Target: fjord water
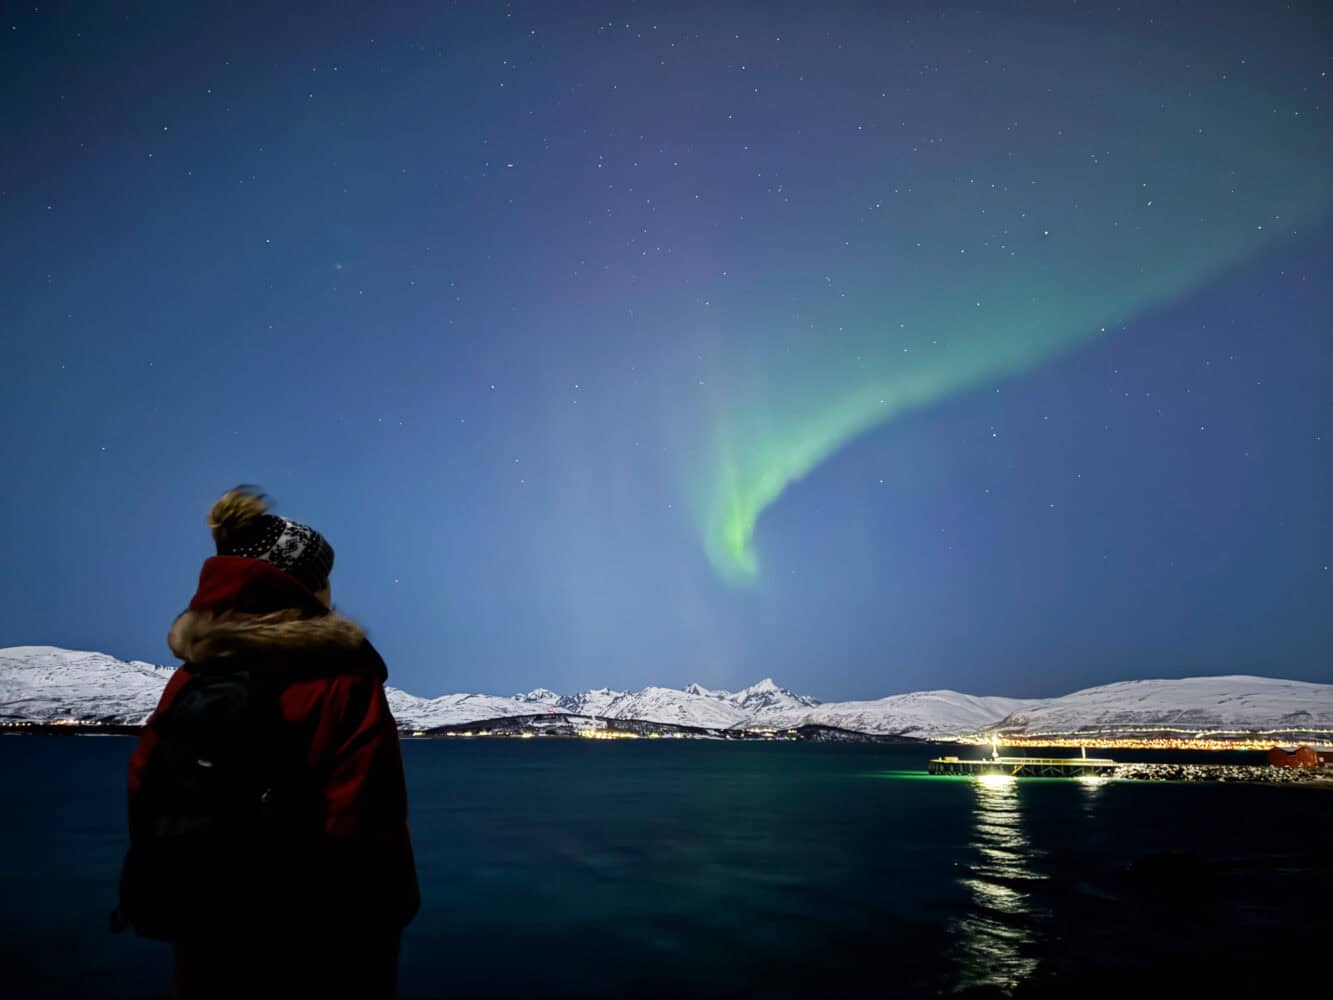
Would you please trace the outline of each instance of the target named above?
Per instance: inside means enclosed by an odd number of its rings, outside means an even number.
[[[1333,793],[1321,788],[1167,784],[1090,786],[1066,780],[1024,780],[1000,787],[921,774],[933,747],[657,741],[407,741],[403,743],[424,908],[404,939],[400,996],[414,998],[454,996],[834,996],[862,986],[879,996],[1071,996],[1135,990],[1145,997],[1178,983],[1228,996],[1254,985],[1296,984],[1317,961],[1314,945],[1333,885],[1325,839],[1333,816]],[[123,780],[130,739],[26,736],[0,739],[6,810],[2,828],[0,967],[8,996],[155,997],[169,994],[167,948],[104,930],[124,845]]]

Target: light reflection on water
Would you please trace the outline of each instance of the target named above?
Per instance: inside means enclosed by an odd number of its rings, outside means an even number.
[[[1030,866],[1037,856],[1025,834],[1018,781],[972,782],[975,798],[973,834],[968,846],[972,855],[958,881],[971,893],[974,905],[969,913],[954,923],[953,933],[957,936],[960,957],[958,989],[983,985],[1012,986],[1029,977],[1036,969],[1037,916],[1028,900],[1033,882],[1046,878]]]

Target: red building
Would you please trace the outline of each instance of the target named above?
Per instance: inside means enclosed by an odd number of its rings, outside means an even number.
[[[1270,764],[1276,766],[1315,768],[1320,765],[1319,757],[1314,750],[1307,746],[1302,746],[1290,751],[1280,747],[1275,746],[1268,751],[1268,759]]]

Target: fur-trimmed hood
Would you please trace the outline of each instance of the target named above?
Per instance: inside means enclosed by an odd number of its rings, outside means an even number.
[[[333,612],[311,618],[300,609],[293,608],[258,614],[186,610],[175,619],[168,634],[168,644],[174,654],[186,662],[200,663],[240,654],[261,652],[281,655],[296,653],[345,653],[357,650],[366,642],[365,632],[355,621]]]
[[[359,624],[329,609],[297,580],[264,560],[230,556],[217,556],[204,561],[198,588],[188,608],[174,620],[167,637],[169,648],[187,664],[198,665],[238,656],[261,663],[299,663],[323,673],[353,668],[368,669],[384,678],[388,672]]]

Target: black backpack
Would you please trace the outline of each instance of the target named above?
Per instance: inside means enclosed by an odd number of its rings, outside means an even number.
[[[183,667],[192,673],[170,704],[152,723],[159,739],[150,753],[130,816],[131,844],[122,871],[120,904],[112,916],[113,930],[132,927],[142,936],[164,940],[209,933],[239,923],[250,928],[283,922],[284,911],[302,900],[302,846],[318,835],[318,813],[313,776],[305,773],[302,733],[283,719],[278,700],[285,682],[281,670],[270,663],[257,667],[225,663]]]

